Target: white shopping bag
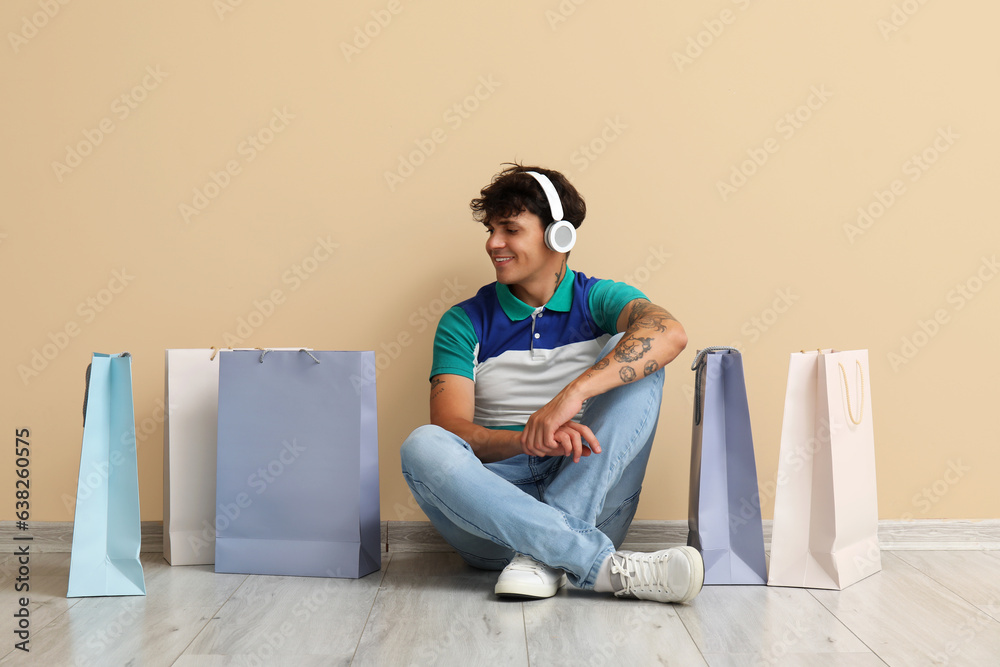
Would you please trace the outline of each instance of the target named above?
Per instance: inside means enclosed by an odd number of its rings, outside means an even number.
[[[882,569],[877,535],[878,521],[873,422],[867,350],[845,351],[824,350],[791,354],[782,428],[770,556],[768,585],[831,589],[842,589]]]

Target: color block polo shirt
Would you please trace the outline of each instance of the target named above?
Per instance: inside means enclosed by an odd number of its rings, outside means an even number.
[[[605,344],[616,331],[618,318],[625,305],[637,298],[647,298],[641,291],[624,283],[588,277],[568,270],[549,302],[536,309],[515,297],[506,285],[494,282],[481,288],[475,296],[451,308],[441,318],[435,336],[431,377],[440,374],[457,374],[475,381],[475,402],[474,423],[485,427],[521,430],[530,416],[594,363]]]

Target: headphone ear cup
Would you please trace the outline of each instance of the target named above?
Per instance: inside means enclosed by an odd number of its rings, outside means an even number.
[[[556,252],[568,252],[574,247],[576,240],[576,229],[572,224],[565,220],[561,220],[552,223],[546,228],[544,238],[547,247]]]

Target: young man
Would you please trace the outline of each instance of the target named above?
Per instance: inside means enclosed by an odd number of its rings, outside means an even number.
[[[416,500],[438,530],[468,563],[480,568],[502,569],[494,593],[531,598],[551,597],[568,579],[576,587],[664,602],[687,602],[701,590],[705,572],[700,553],[688,546],[644,554],[618,551],[633,517],[655,431],[662,396],[663,368],[687,345],[685,330],[665,309],[651,303],[639,290],[619,282],[589,278],[567,268],[569,251],[586,213],[585,201],[561,173],[540,168],[515,165],[498,174],[470,205],[488,233],[485,247],[498,279],[443,315],[435,337],[430,397],[431,425],[417,428],[400,449],[404,476]]]

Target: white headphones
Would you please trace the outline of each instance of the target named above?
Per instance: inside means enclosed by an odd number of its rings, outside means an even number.
[[[575,244],[576,238],[576,229],[571,223],[563,219],[563,208],[557,192],[549,178],[542,174],[532,171],[521,172],[531,175],[541,186],[547,198],[554,221],[547,226],[544,235],[544,239],[547,247],[556,252],[569,252]]]

